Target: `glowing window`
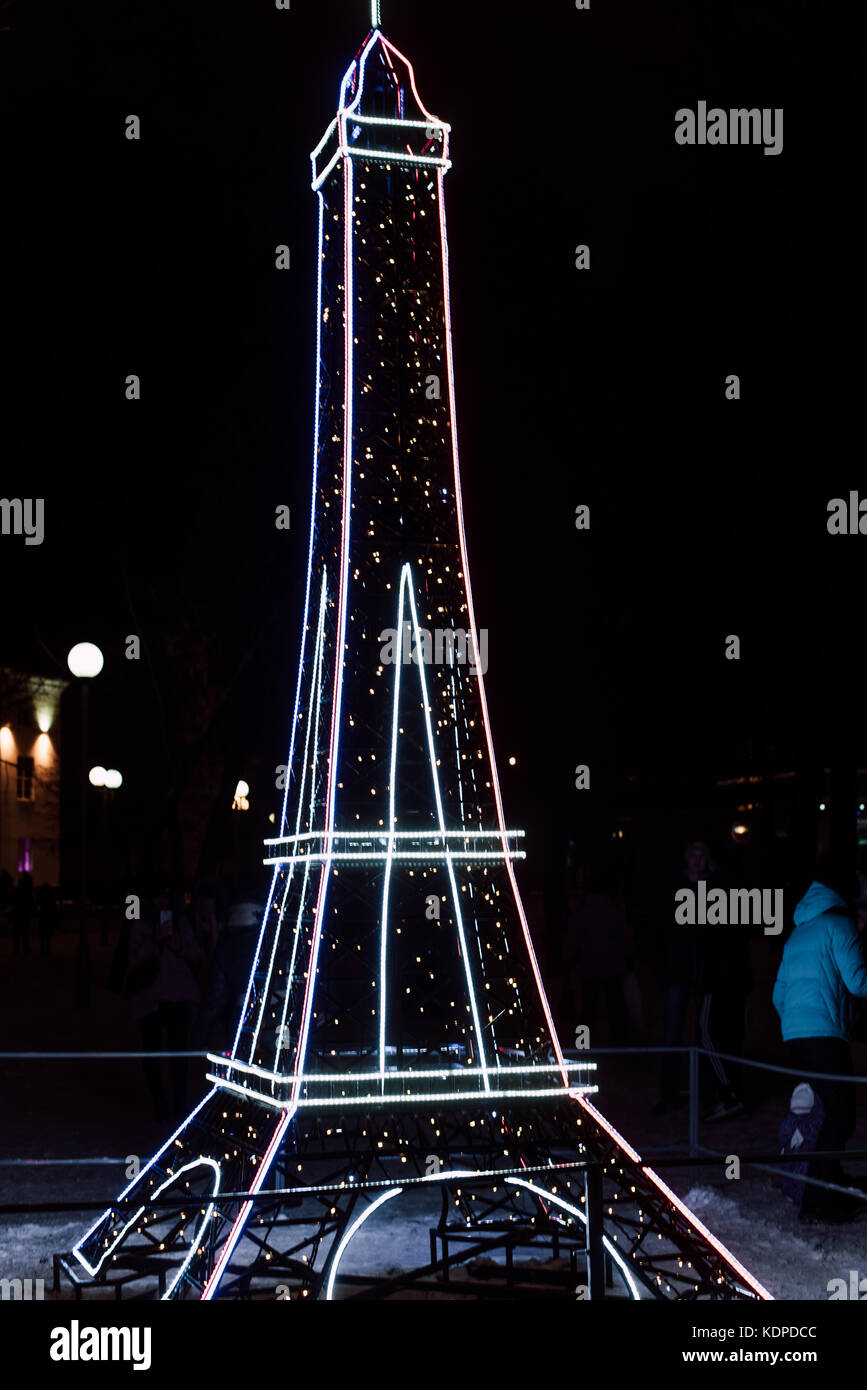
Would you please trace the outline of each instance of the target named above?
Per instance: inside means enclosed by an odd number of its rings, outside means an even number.
[[[34,801],[34,761],[32,757],[19,757],[17,765],[17,800]]]

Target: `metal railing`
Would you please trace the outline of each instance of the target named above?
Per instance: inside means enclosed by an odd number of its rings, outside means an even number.
[[[867,1075],[846,1075],[815,1072],[704,1048],[698,1045],[651,1045],[636,1047],[596,1047],[585,1049],[565,1049],[564,1056],[578,1066],[593,1069],[593,1059],[604,1056],[621,1057],[675,1054],[688,1054],[688,1139],[686,1156],[670,1149],[666,1152],[648,1148],[643,1153],[659,1167],[711,1166],[727,1158],[727,1154],[701,1143],[700,1131],[701,1121],[699,1075],[701,1056],[714,1056],[741,1067],[789,1076],[801,1080],[822,1080],[867,1085]],[[206,1062],[209,1055],[206,1051],[82,1051],[0,1052],[0,1061],[77,1060],[134,1060],[196,1058]],[[805,1158],[867,1159],[867,1151],[849,1149],[816,1152],[806,1155],[768,1153],[739,1155],[741,1164],[785,1176],[781,1163],[803,1162]],[[126,1164],[127,1159],[100,1156],[87,1158],[0,1158],[0,1167],[97,1166]],[[862,1192],[805,1174],[798,1177],[799,1181],[851,1196],[864,1196]],[[15,1212],[47,1210],[80,1210],[82,1206],[73,1204],[14,1204]],[[0,1209],[6,1215],[14,1209],[6,1203]],[[230,1065],[230,1059],[220,1059]]]

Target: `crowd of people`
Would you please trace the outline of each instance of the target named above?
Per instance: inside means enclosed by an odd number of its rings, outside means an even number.
[[[629,932],[623,900],[610,876],[589,873],[581,891],[571,895],[565,966],[570,979],[565,1008],[589,1030],[590,1045],[625,1046],[630,1040],[630,990],[637,992],[636,967],[647,964],[646,977],[655,978],[664,1046],[659,1062],[659,1093],[651,1114],[663,1117],[685,1106],[683,1047],[694,1042],[699,1048],[699,1094],[704,1122],[726,1121],[745,1112],[743,1057],[747,1000],[754,987],[750,939],[762,933],[762,925],[681,925],[674,911],[678,890],[704,883],[705,891],[732,886],[705,843],[688,844],[680,872],[661,888],[651,906],[643,933]],[[850,1040],[864,1032],[862,1000],[867,999],[867,956],[864,933],[867,922],[867,872],[846,874],[824,857],[795,907],[771,994],[786,1052],[786,1065],[806,1078],[794,1087],[791,1112],[780,1132],[783,1148],[790,1141],[804,1152],[842,1151],[855,1130],[856,1100]],[[800,1174],[819,1181],[780,1184],[799,1201],[802,1221],[845,1222],[867,1211],[863,1198],[837,1189],[867,1186],[844,1172],[839,1158],[821,1156],[805,1161]],[[643,1027],[631,1031],[645,1041]]]
[[[144,911],[122,931],[112,969],[112,984],[125,993],[143,1052],[229,1051],[240,1014],[264,907],[254,889],[240,888],[228,900],[219,879],[200,884],[193,895],[173,894],[167,882],[157,882]],[[150,1055],[143,1062],[155,1119],[181,1119],[187,1110],[187,1061],[179,1056],[164,1059]]]
[[[562,964],[567,983],[560,1010],[565,1032],[583,1025],[591,1047],[649,1043],[655,1030],[644,1028],[639,966],[645,995],[655,979],[662,1042],[654,1116],[664,1117],[686,1105],[684,1045],[699,1046],[699,1093],[704,1121],[723,1122],[745,1112],[743,1057],[747,1000],[754,987],[750,944],[763,930],[739,925],[683,926],[675,918],[676,893],[703,883],[705,894],[729,882],[706,843],[688,844],[681,868],[650,902],[643,932],[634,931],[614,877],[601,871],[585,873],[582,888],[572,893]],[[846,1221],[867,1210],[867,1203],[850,1189],[864,1185],[845,1174],[839,1158],[824,1153],[844,1150],[855,1129],[856,1100],[850,1039],[867,1034],[858,1001],[867,1000],[867,873],[845,875],[824,861],[795,907],[776,973],[772,997],[794,1085],[791,1111],[780,1133],[783,1143],[818,1153],[802,1169],[814,1182],[780,1184],[800,1202],[800,1216],[807,1221]],[[260,888],[246,883],[229,895],[220,879],[201,881],[192,893],[175,893],[167,881],[156,881],[131,922],[124,916],[109,975],[108,986],[126,998],[143,1055],[143,1067],[155,1120],[182,1119],[187,1110],[187,1059],[174,1053],[230,1050],[241,1011],[263,911]],[[29,953],[31,923],[38,920],[40,951],[48,955],[59,920],[57,891],[45,883],[36,891],[29,873],[21,872],[17,881],[0,869],[0,917],[9,921],[14,952]]]
[[[39,947],[41,954],[50,954],[51,941],[59,920],[59,910],[57,890],[46,882],[36,890],[30,873],[25,870],[19,873],[17,882],[4,867],[0,872],[0,920],[8,920],[10,924],[14,953],[30,954],[30,929],[35,918],[38,923]]]
[[[124,911],[107,978],[108,988],[125,998],[143,1056],[144,1073],[155,1120],[183,1119],[187,1105],[187,1058],[176,1056],[157,1057],[151,1054],[230,1049],[241,1008],[264,906],[254,886],[240,888],[229,896],[221,879],[200,882],[192,893],[175,892],[167,881],[156,880],[149,893],[138,897],[138,916],[129,921]],[[46,883],[35,890],[31,874],[23,870],[16,880],[4,869],[0,869],[0,925],[8,924],[14,954],[30,955],[32,924],[38,923],[39,951],[48,956],[60,921],[58,890]],[[104,907],[102,941],[107,939]]]

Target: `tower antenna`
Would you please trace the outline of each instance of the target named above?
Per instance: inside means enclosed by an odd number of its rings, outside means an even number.
[[[378,29],[381,23],[380,6],[380,0],[371,0],[370,11],[371,9],[371,28]]]

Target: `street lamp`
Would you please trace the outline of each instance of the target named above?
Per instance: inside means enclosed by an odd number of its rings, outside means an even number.
[[[87,788],[88,784],[87,757],[88,682],[102,671],[104,661],[102,653],[93,643],[83,642],[74,645],[68,653],[67,662],[71,674],[79,680],[81,695],[81,715],[80,866],[79,941],[76,976],[76,1002],[85,1007],[89,1002],[89,954],[87,940],[88,897],[87,890]]]
[[[110,879],[110,848],[108,824],[109,820],[108,805],[114,791],[120,788],[123,781],[122,774],[117,769],[108,769],[96,764],[88,773],[88,780],[93,787],[102,791],[103,811],[102,850],[103,884],[102,919],[100,937],[102,945],[108,944],[108,915],[110,903],[109,883]]]
[[[98,647],[91,643],[77,643],[70,651],[67,659],[69,668],[74,677],[81,679],[88,679],[97,676],[103,668],[104,661],[102,653]]]

